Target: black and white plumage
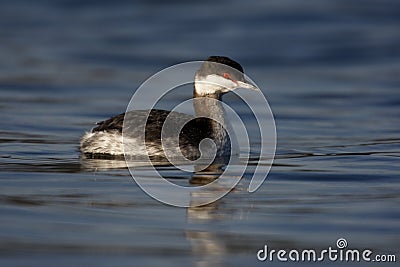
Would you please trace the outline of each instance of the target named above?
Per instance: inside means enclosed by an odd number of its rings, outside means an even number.
[[[166,118],[170,116],[169,122],[173,124],[168,126],[173,129],[179,129],[179,126],[188,121],[179,133],[179,143],[171,143],[169,147],[173,147],[181,152],[183,156],[189,159],[196,159],[200,157],[199,145],[202,140],[208,138],[212,140],[216,147],[216,156],[225,156],[230,154],[231,141],[227,133],[228,122],[225,117],[224,110],[221,104],[214,100],[221,100],[222,95],[237,88],[259,90],[245,80],[242,65],[226,57],[218,56],[211,56],[202,65],[195,75],[194,90],[193,95],[195,99],[194,108],[197,118],[186,114],[156,109],[131,111],[127,114],[124,113],[98,123],[97,127],[93,128],[91,132],[87,133],[81,138],[80,147],[81,152],[87,156],[93,158],[116,157],[124,155],[124,146],[122,138],[124,119],[130,121],[124,125],[130,129],[123,129],[129,133],[129,138],[124,137],[125,146],[129,146],[132,156],[140,157],[145,156],[166,158],[161,141],[161,131]],[[145,126],[145,146],[138,142]],[[163,143],[165,138],[168,142],[169,135],[163,135]]]

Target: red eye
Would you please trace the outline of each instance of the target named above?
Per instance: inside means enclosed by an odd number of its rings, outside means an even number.
[[[223,73],[223,77],[227,79],[230,79],[231,77],[229,73]]]

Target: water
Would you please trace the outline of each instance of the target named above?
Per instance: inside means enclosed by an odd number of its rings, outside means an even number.
[[[394,0],[374,1],[284,1],[222,1],[205,1],[189,4],[184,1],[146,1],[148,4],[122,1],[117,4],[106,1],[0,1],[0,114],[0,266],[111,266],[239,266],[288,265],[284,263],[257,262],[256,253],[266,244],[273,249],[333,248],[338,237],[346,238],[350,248],[371,249],[376,254],[397,254],[400,246],[399,210],[400,102],[399,2]],[[278,141],[276,159],[267,180],[255,194],[248,194],[245,190],[252,173],[251,166],[236,189],[220,201],[206,207],[185,209],[163,205],[144,194],[132,180],[127,169],[118,167],[120,161],[87,161],[80,159],[78,148],[79,138],[94,122],[124,111],[135,88],[148,77],[163,68],[179,62],[202,59],[213,54],[228,55],[242,63],[248,75],[262,86],[276,118]],[[188,185],[192,177],[168,166],[161,170],[171,181]],[[260,138],[252,138],[252,149],[260,146]],[[227,95],[227,104],[235,100]],[[330,265],[347,265],[344,261]]]

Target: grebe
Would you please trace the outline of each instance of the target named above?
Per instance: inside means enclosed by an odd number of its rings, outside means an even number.
[[[125,145],[129,145],[132,156],[142,157],[147,155],[151,158],[166,158],[161,141],[163,124],[169,115],[168,121],[179,128],[180,123],[189,121],[184,126],[179,134],[179,144],[175,141],[175,148],[181,152],[186,159],[198,159],[201,155],[199,148],[200,142],[207,138],[214,142],[217,156],[226,156],[231,154],[231,140],[227,133],[228,122],[225,116],[224,109],[220,102],[222,95],[238,88],[260,90],[245,80],[242,66],[231,58],[220,56],[211,56],[204,62],[196,73],[194,79],[193,104],[196,117],[182,113],[156,109],[131,111],[121,114],[99,123],[90,133],[86,133],[80,140],[80,151],[88,158],[111,158],[124,156],[124,147],[122,136],[124,119],[129,118],[129,141],[124,137]],[[145,147],[136,142],[139,134],[143,134],[139,128],[145,129]],[[163,141],[169,136],[163,133]]]

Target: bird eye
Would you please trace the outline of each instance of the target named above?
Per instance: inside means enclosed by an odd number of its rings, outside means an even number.
[[[223,77],[227,79],[231,79],[231,77],[229,73],[223,73]]]

